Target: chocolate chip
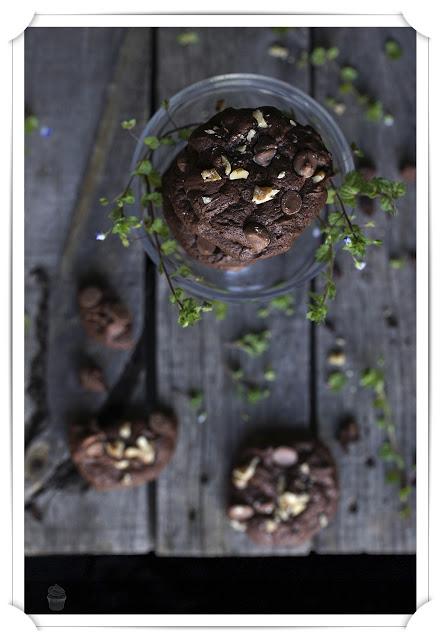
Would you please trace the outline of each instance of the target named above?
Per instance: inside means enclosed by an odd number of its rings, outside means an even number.
[[[199,253],[203,255],[211,255],[215,252],[216,246],[207,240],[203,238],[200,236],[197,237],[197,242],[196,242]]]
[[[284,467],[289,467],[293,465],[297,462],[298,456],[296,450],[290,447],[281,446],[274,449],[272,456],[273,462],[279,466]]]
[[[95,287],[88,287],[80,291],[79,295],[78,300],[80,307],[85,308],[91,308],[97,305],[101,300],[103,296],[102,292],[99,288]]]
[[[401,176],[404,181],[411,183],[416,181],[416,166],[411,164],[405,164],[401,169]]]
[[[106,386],[102,370],[98,367],[94,366],[85,366],[80,369],[79,374],[79,380],[81,385],[85,390],[98,393],[106,391]]]
[[[109,324],[106,328],[106,334],[107,338],[111,341],[121,336],[125,333],[127,329],[127,325],[125,321],[117,318]]]
[[[293,215],[297,213],[301,209],[302,205],[302,198],[297,192],[293,191],[287,191],[283,196],[281,200],[281,208],[283,212],[287,215]]]
[[[265,167],[269,166],[271,162],[276,154],[276,149],[269,148],[258,152],[253,156],[253,161],[260,166]]]
[[[187,171],[188,166],[188,162],[186,156],[183,154],[181,154],[177,157],[176,162],[177,166],[179,170],[183,173]]]
[[[262,225],[256,222],[248,221],[250,222],[246,222],[243,229],[246,237],[254,253],[260,253],[269,245],[270,241],[270,235],[266,228]]]
[[[355,421],[351,419],[343,421],[340,426],[338,431],[337,438],[345,452],[348,452],[349,444],[356,442],[360,439],[359,427]]]
[[[253,516],[254,512],[252,507],[248,505],[232,505],[228,511],[228,515],[231,520],[242,521],[247,520]]]
[[[297,174],[302,176],[305,178],[309,178],[313,176],[315,172],[318,162],[316,154],[313,151],[305,150],[300,152],[295,156],[293,164],[295,170]]]

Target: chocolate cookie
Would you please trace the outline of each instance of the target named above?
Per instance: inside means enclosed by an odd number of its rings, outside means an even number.
[[[95,286],[89,286],[80,290],[78,297],[78,301],[81,319],[87,334],[92,338],[102,343],[111,348],[120,349],[129,349],[132,345],[132,319],[129,312],[110,292]]]
[[[169,461],[174,451],[177,437],[177,424],[175,418],[160,412],[153,412],[147,420],[143,419],[116,422],[108,425],[99,425],[94,419],[83,425],[76,424],[70,427],[69,437],[71,456],[81,475],[97,490],[108,490],[138,486],[156,478]]]
[[[282,446],[272,446],[246,449],[241,455],[231,475],[231,495],[228,510],[228,516],[232,525],[236,530],[243,531],[256,543],[262,545],[296,546],[308,540],[322,528],[326,526],[336,511],[338,496],[338,489],[336,469],[332,456],[326,447],[318,441],[310,440],[298,440]]]
[[[217,267],[242,266],[286,252],[295,240],[320,212],[326,202],[328,178],[332,175],[332,158],[318,134],[312,127],[299,124],[273,107],[262,107],[255,109],[226,109],[193,131],[185,148],[178,155],[163,177],[164,215],[176,238],[193,258]]]

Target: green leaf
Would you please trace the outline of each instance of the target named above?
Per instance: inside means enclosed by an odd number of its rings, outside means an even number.
[[[166,256],[173,254],[177,249],[178,248],[178,244],[176,240],[168,239],[170,240],[165,240],[161,245],[161,252]]]
[[[328,49],[326,55],[328,60],[331,61],[336,59],[339,55],[339,51],[338,47],[334,46]]]
[[[187,128],[189,127],[185,128],[182,128],[178,133],[178,137],[183,140],[186,141],[189,139],[191,134],[193,130],[193,128]]]
[[[25,117],[24,126],[25,134],[29,134],[34,132],[35,131],[39,128],[39,120],[36,116],[32,115]]]
[[[385,475],[386,482],[389,484],[399,484],[401,479],[401,475],[399,470],[394,468],[388,470]]]
[[[316,251],[315,256],[317,261],[320,262],[326,262],[329,258],[329,256],[331,248],[328,244],[321,244]]]
[[[336,194],[336,190],[333,188],[327,188],[327,199],[326,203],[327,205],[331,205],[335,203]]]
[[[142,195],[141,202],[142,206],[147,206],[147,204],[151,202],[156,206],[161,206],[163,201],[162,195],[159,191],[155,191],[153,192],[147,193]]]
[[[394,257],[390,258],[389,263],[390,267],[396,270],[402,269],[405,266],[406,262],[404,258],[402,257]]]
[[[214,300],[213,302],[212,300],[213,309],[215,316],[218,321],[224,320],[227,314],[228,308],[228,307],[227,303],[219,301],[220,300]]]
[[[189,402],[192,408],[196,411],[202,407],[204,395],[203,397],[203,392],[199,390],[194,390],[190,392],[189,397]]]
[[[390,39],[385,42],[384,49],[386,56],[392,60],[396,60],[402,57],[402,49],[398,42],[394,40]]]
[[[322,66],[327,60],[327,53],[325,48],[323,47],[317,47],[315,48],[314,48],[310,56],[310,60],[313,65],[316,66]]]
[[[401,488],[399,492],[399,497],[401,502],[407,502],[408,499],[411,493],[412,489],[410,485],[406,485],[402,487]]]
[[[185,46],[194,45],[199,43],[199,35],[195,32],[189,31],[188,31],[180,33],[177,37],[177,41],[181,46]]]
[[[269,382],[272,382],[276,380],[276,373],[273,368],[267,368],[264,372],[264,379]]]
[[[346,376],[343,372],[339,371],[335,371],[328,375],[327,384],[330,390],[334,392],[338,392],[342,390],[345,386],[347,384],[348,380]]]
[[[149,160],[145,159],[139,162],[136,167],[134,173],[136,175],[143,175],[148,176],[152,173],[153,169],[152,164]]]
[[[158,234],[161,238],[167,238],[169,235],[169,229],[166,223],[160,218],[154,218],[154,220],[148,221],[145,222],[145,228],[148,233],[154,233]]]
[[[163,99],[161,103],[161,107],[167,111],[169,107],[170,101],[167,99]]]
[[[244,335],[233,343],[233,346],[243,351],[251,357],[258,357],[268,350],[270,343],[271,333],[268,329],[263,331],[255,333],[251,332]]]
[[[361,376],[360,380],[360,384],[362,387],[373,388],[378,394],[384,391],[385,382],[384,379],[384,374],[381,370],[373,368],[369,368],[364,371]]]
[[[99,203],[103,206],[107,206],[109,203],[109,202],[108,198],[104,197],[100,197],[99,199]]]
[[[162,183],[162,179],[160,174],[159,173],[159,172],[154,169],[152,169],[149,174],[148,176],[149,184],[154,188],[160,188]]]
[[[126,130],[130,130],[134,128],[136,126],[137,122],[135,118],[130,119],[126,120],[125,120],[121,122],[121,127]]]
[[[366,119],[372,122],[380,122],[382,119],[384,114],[383,107],[382,103],[378,100],[370,103],[369,104],[366,109],[365,114]]]
[[[358,73],[356,69],[350,66],[345,66],[341,68],[340,73],[341,79],[345,82],[349,82],[351,83],[358,78]]]
[[[158,137],[154,136],[148,136],[144,138],[144,143],[149,149],[154,150],[160,147],[160,141]]]
[[[253,405],[269,397],[270,395],[270,390],[267,388],[263,388],[253,385],[249,385],[247,389],[246,388],[246,393],[245,397],[248,403]]]

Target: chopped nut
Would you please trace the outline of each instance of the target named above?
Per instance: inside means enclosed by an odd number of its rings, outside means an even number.
[[[279,498],[278,505],[279,503],[279,514],[282,520],[287,520],[291,516],[296,516],[303,512],[306,508],[309,498],[309,494],[296,494],[289,492],[284,492]]]
[[[277,176],[278,179],[281,179],[285,177],[286,173],[287,172],[284,171],[280,172]]]
[[[262,128],[266,128],[269,126],[268,125],[264,118],[262,111],[258,109],[253,112],[253,116],[257,122],[258,123],[258,127]]]
[[[210,135],[216,134],[214,133],[216,132],[212,129],[206,129],[208,130],[204,130],[205,132],[206,133]]]
[[[265,523],[265,528],[266,532],[270,534],[275,532],[276,531],[278,527],[278,523],[274,520],[266,520]]]
[[[120,427],[119,431],[119,435],[123,438],[126,439],[130,437],[131,435],[131,424],[130,422],[126,422]]]
[[[246,487],[249,481],[255,473],[259,460],[260,459],[256,457],[251,460],[248,466],[238,467],[233,470],[232,477],[232,481],[236,488],[242,489]]]
[[[90,457],[98,457],[101,455],[103,450],[103,446],[101,442],[94,442],[94,443],[88,446],[86,450],[87,455]]]
[[[234,505],[230,507],[228,511],[228,515],[231,520],[242,521],[247,520],[253,516],[254,512],[252,508],[248,505],[242,505]]]
[[[222,154],[221,159],[222,163],[224,167],[225,173],[225,175],[229,175],[231,172],[231,165],[227,157],[223,155]]]
[[[346,356],[344,352],[340,350],[331,351],[327,358],[327,361],[330,365],[339,367],[344,365],[346,362]]]
[[[116,458],[122,458],[124,450],[124,444],[121,440],[116,440],[116,441],[108,443],[105,446],[106,453],[111,457]]]
[[[289,121],[292,126],[297,126],[297,124],[294,120],[290,119],[290,121]]]
[[[206,204],[210,203],[212,200],[212,198],[208,197],[204,197],[203,195],[202,200],[204,204]]]
[[[242,168],[236,168],[238,169],[233,169],[230,174],[229,177],[230,180],[245,179],[248,177],[249,173],[248,171]]]
[[[298,458],[297,452],[294,448],[285,446],[280,446],[275,448],[272,455],[273,462],[279,466],[284,467],[289,467],[295,464]]]
[[[237,531],[242,532],[246,531],[246,525],[243,523],[239,522],[236,520],[229,520],[230,524],[230,525],[233,529]]]
[[[244,144],[244,145],[239,146],[237,149],[238,152],[242,154],[244,154],[246,151],[247,145]]]
[[[319,523],[321,527],[321,528],[325,528],[328,524],[328,519],[326,515],[322,513],[319,516]]]
[[[124,452],[125,457],[126,457],[130,459],[137,458],[141,457],[141,451],[136,447],[127,447]]]
[[[253,129],[252,129],[248,132],[247,136],[247,140],[249,143],[256,134],[256,131]]]
[[[300,470],[304,475],[308,475],[310,472],[310,468],[308,464],[306,463],[304,463],[300,465]]]
[[[153,446],[147,439],[145,436],[139,436],[136,441],[138,446],[141,451],[141,456],[143,460],[147,465],[153,462],[155,458],[155,450]]]
[[[322,181],[326,176],[326,175],[324,171],[320,171],[312,177],[312,182],[314,183],[318,183]]]
[[[282,45],[275,43],[268,48],[268,52],[270,56],[284,60],[288,59],[289,53],[289,52],[288,48]]]
[[[204,181],[207,182],[218,181],[222,179],[216,169],[212,168],[213,169],[206,169],[201,172],[201,175]]]
[[[130,486],[131,482],[131,475],[130,473],[126,473],[121,480],[121,484],[122,484],[125,486]]]
[[[265,187],[255,186],[252,201],[257,204],[261,204],[266,202],[272,199],[280,190],[269,186]]]
[[[124,460],[120,460],[114,463],[115,468],[119,470],[123,470],[129,467],[129,462],[130,461],[122,459]]]

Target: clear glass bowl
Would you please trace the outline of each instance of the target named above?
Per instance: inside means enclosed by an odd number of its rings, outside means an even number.
[[[223,99],[226,107],[255,107],[269,105],[292,113],[301,124],[309,124],[319,132],[328,150],[332,153],[336,176],[335,181],[339,184],[340,177],[354,168],[351,150],[336,122],[320,104],[300,90],[274,78],[252,74],[229,74],[212,77],[189,86],[172,97],[169,102],[168,112],[163,108],[159,109],[148,122],[137,145],[132,164],[132,171],[146,150],[142,139],[147,136],[160,136],[173,127],[172,120],[178,127],[203,122],[216,114],[216,102]],[[230,302],[264,300],[292,291],[311,279],[323,269],[323,264],[315,261],[315,252],[321,241],[319,227],[314,223],[305,230],[285,254],[262,260],[237,271],[224,271],[201,264],[193,259],[180,249],[181,264],[187,264],[199,281],[189,278],[176,277],[174,282],[189,293],[203,299],[215,299]],[[186,143],[181,142],[175,146],[162,146],[154,152],[153,163],[156,169],[163,174],[175,156]],[[151,260],[158,265],[158,254],[151,238],[146,232],[140,239]],[[175,257],[168,257],[164,260],[170,273],[174,272],[179,264]],[[156,208],[156,215],[162,216],[161,208]],[[142,196],[140,191],[135,195],[138,199]]]

